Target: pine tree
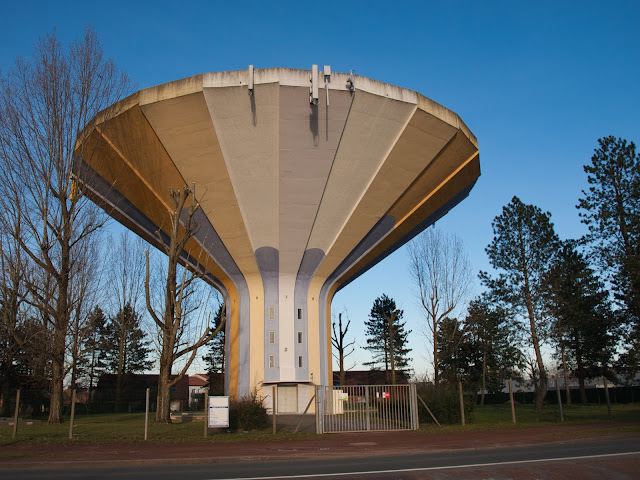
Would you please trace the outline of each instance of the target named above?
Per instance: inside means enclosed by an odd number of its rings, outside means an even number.
[[[374,300],[369,318],[365,323],[366,327],[367,343],[366,349],[372,352],[373,360],[364,364],[373,368],[384,365],[384,370],[387,374],[387,378],[391,381],[393,372],[402,371],[407,372],[410,359],[408,355],[411,349],[407,348],[407,338],[411,330],[405,331],[405,322],[401,322],[404,311],[396,308],[396,302],[384,294]],[[390,320],[392,325],[393,335],[393,342],[389,342]],[[392,369],[392,359],[394,364]]]
[[[509,311],[495,299],[491,299],[488,295],[484,294],[476,298],[470,302],[467,316],[464,322],[471,336],[472,349],[475,353],[474,373],[470,376],[481,392],[481,404],[484,404],[484,396],[487,391],[495,393],[501,391],[507,381],[512,378],[519,378],[525,362],[523,353],[520,349],[521,341],[521,329]]]
[[[131,374],[143,371],[152,367],[153,362],[147,359],[152,349],[148,347],[150,343],[141,327],[141,321],[140,314],[128,303],[108,320],[101,334],[101,346],[106,371],[116,374],[115,410],[119,412],[122,407],[122,394],[126,384],[126,377]]]
[[[97,379],[105,370],[105,364],[103,358],[104,354],[103,347],[103,340],[102,336],[104,332],[107,319],[99,306],[95,306],[90,315],[90,333],[85,342],[85,353],[83,365],[83,372],[86,377],[89,396],[89,400],[93,402],[93,394],[94,390],[97,385]]]
[[[141,372],[153,367],[153,362],[147,358],[152,349],[148,347],[150,343],[141,327],[141,320],[140,315],[129,303],[107,321],[101,333],[104,354],[103,359],[107,371],[114,373],[128,374]]]
[[[207,373],[209,377],[209,387],[211,395],[224,395],[225,385],[224,376],[225,378],[225,342],[226,340],[224,328],[220,328],[218,332],[207,345],[207,352],[202,358],[207,368]],[[221,305],[216,314],[214,320],[214,329],[219,329],[222,319],[222,313],[223,305]]]
[[[620,318],[627,328],[623,335],[625,352],[620,357],[620,367],[626,370],[629,378],[633,378],[640,367],[640,153],[636,152],[635,144],[624,139],[608,136],[598,140],[599,147],[595,151],[590,164],[584,166],[589,186],[588,190],[584,190],[577,206],[583,223],[588,226],[589,233],[583,238],[593,251],[615,294],[615,298],[622,306]]]
[[[573,375],[578,378],[581,401],[586,404],[585,379],[601,374],[603,365],[609,364],[613,356],[615,340],[613,316],[608,296],[601,283],[584,256],[575,249],[573,242],[565,242],[559,251],[556,260],[547,275],[549,309],[555,321],[551,331],[558,348],[563,366],[570,368]]]
[[[559,241],[550,218],[551,214],[535,206],[525,204],[516,196],[492,222],[494,237],[486,249],[491,265],[500,272],[497,278],[492,278],[485,272],[481,272],[481,279],[495,297],[499,298],[524,320],[528,325],[529,334],[528,339],[534,351],[538,375],[535,402],[536,411],[542,408],[547,389],[547,373],[543,360],[541,345],[548,331],[548,323],[544,313],[544,275],[548,270],[557,250]]]
[[[470,333],[456,318],[444,317],[441,322],[440,328],[438,331],[438,356],[439,360],[438,365],[440,379],[454,384],[460,381],[467,383],[474,378],[476,362],[474,356],[475,352]]]

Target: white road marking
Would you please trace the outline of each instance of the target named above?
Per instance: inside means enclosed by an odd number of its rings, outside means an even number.
[[[578,460],[604,458],[635,455],[640,455],[640,451],[630,452],[608,454],[603,454],[580,456],[527,460],[485,463],[458,465],[454,465],[400,469],[350,472],[328,473],[274,476],[250,477],[240,477],[225,479],[226,480],[271,480],[301,478],[310,478],[348,476],[364,475],[406,473],[453,469],[470,468],[524,464]],[[208,479],[211,480],[220,480],[218,479]]]

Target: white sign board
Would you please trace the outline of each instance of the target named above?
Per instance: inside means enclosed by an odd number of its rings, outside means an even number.
[[[229,428],[229,396],[209,396],[208,407],[208,428]]]

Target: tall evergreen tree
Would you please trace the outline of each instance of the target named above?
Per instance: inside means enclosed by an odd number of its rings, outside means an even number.
[[[474,347],[470,333],[457,319],[449,317],[444,317],[441,322],[440,328],[438,331],[438,359],[439,379],[454,384],[460,381],[467,383],[471,379],[473,382],[477,369],[477,353]]]
[[[492,278],[485,272],[481,272],[481,279],[494,295],[499,298],[528,323],[528,339],[534,352],[538,374],[535,404],[537,411],[542,408],[547,389],[547,373],[542,356],[541,343],[548,331],[548,320],[544,314],[544,275],[547,271],[558,247],[559,239],[555,233],[549,212],[544,212],[536,206],[524,204],[519,198],[514,196],[510,203],[504,207],[502,212],[492,223],[494,238],[486,249],[491,264],[499,273],[497,278]]]
[[[104,354],[103,358],[107,371],[114,373],[128,374],[141,372],[152,367],[154,363],[147,357],[152,350],[149,346],[150,341],[146,339],[146,335],[142,328],[140,314],[128,303],[107,321],[102,333],[102,341]]]
[[[225,391],[225,344],[226,340],[225,329],[220,327],[222,320],[222,313],[223,305],[221,305],[218,310],[214,318],[214,329],[219,329],[218,333],[213,337],[207,345],[207,349],[206,353],[202,358],[205,363],[207,375],[209,376],[209,387],[211,395],[224,395]]]
[[[636,152],[635,144],[624,139],[608,136],[598,140],[599,147],[595,151],[590,164],[583,166],[589,185],[588,190],[583,191],[577,207],[580,211],[582,222],[588,226],[589,231],[585,239],[595,253],[602,269],[608,273],[609,280],[616,294],[616,298],[626,310],[623,317],[627,328],[624,336],[627,350],[622,357],[628,360],[626,367],[632,377],[639,368],[640,353],[640,153]]]
[[[521,343],[521,329],[507,308],[485,294],[478,297],[470,302],[465,324],[472,338],[471,343],[473,350],[476,354],[475,373],[470,376],[481,392],[481,404],[484,404],[484,396],[487,391],[495,393],[501,391],[507,381],[511,378],[520,378],[520,372],[524,366],[524,355],[520,349]]]
[[[105,370],[105,366],[103,358],[103,353],[104,346],[103,337],[105,330],[107,319],[102,310],[99,306],[95,306],[90,315],[90,333],[86,339],[85,354],[84,374],[86,378],[86,383],[89,394],[89,400],[93,402],[93,394],[97,383],[97,379]]]
[[[103,359],[107,371],[116,374],[115,410],[119,411],[122,406],[122,393],[125,387],[127,375],[143,371],[152,367],[153,362],[148,359],[148,355],[152,350],[144,332],[141,327],[141,321],[140,314],[128,303],[108,320],[101,335],[102,339]]]
[[[407,348],[407,338],[411,330],[405,330],[405,322],[401,322],[404,311],[398,309],[394,300],[384,294],[375,300],[370,312],[369,318],[365,323],[366,327],[367,343],[366,349],[372,352],[373,360],[364,364],[373,368],[383,366],[389,381],[393,370],[398,371],[407,371],[410,360],[408,356],[411,349]],[[389,342],[390,320],[392,325],[393,337],[393,342]],[[392,357],[394,365],[392,370]]]
[[[558,348],[562,364],[578,379],[582,403],[586,403],[585,379],[599,375],[602,371],[603,365],[608,365],[613,357],[615,341],[613,316],[608,295],[595,273],[584,256],[578,252],[572,242],[564,242],[547,276],[549,308],[554,320],[551,331]]]

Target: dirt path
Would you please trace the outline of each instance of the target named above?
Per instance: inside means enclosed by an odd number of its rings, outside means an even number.
[[[48,445],[22,443],[0,446],[0,468],[41,468],[57,465],[67,467],[72,465],[129,463],[134,464],[163,464],[254,461],[284,459],[315,459],[354,456],[407,454],[465,449],[481,449],[570,441],[601,437],[621,438],[638,435],[639,423],[605,423],[584,425],[563,425],[476,432],[435,433],[417,432],[385,432],[334,434],[290,440],[282,440],[222,442],[148,443],[109,444],[97,445],[78,444]]]

